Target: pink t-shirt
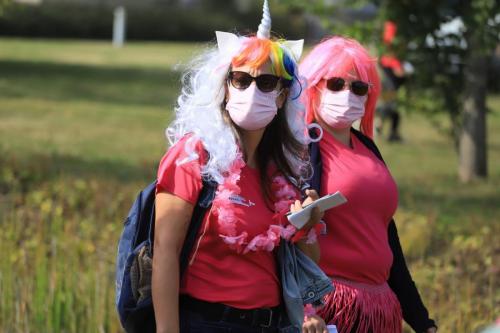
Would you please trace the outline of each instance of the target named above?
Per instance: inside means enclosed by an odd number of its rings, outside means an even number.
[[[237,308],[248,309],[277,306],[280,302],[280,283],[278,278],[276,264],[273,252],[264,251],[250,252],[246,254],[239,254],[230,248],[219,236],[218,219],[210,211],[205,218],[199,232],[199,246],[192,256],[190,263],[181,282],[180,292],[205,301],[223,303]],[[165,191],[175,195],[192,204],[196,203],[202,184],[200,173],[200,163],[206,156],[199,141],[195,146],[195,150],[201,157],[178,165],[175,161],[181,161],[188,156],[185,151],[186,137],[170,148],[163,158],[159,166],[157,191]],[[239,184],[241,191],[239,197],[233,200],[235,213],[238,218],[238,234],[244,230],[248,232],[250,239],[259,234],[264,233],[272,223],[274,212],[266,206],[260,187],[260,180],[258,170],[245,166],[242,170]]]
[[[343,144],[325,130],[324,135],[320,143],[320,150],[322,161],[321,191],[320,196],[340,190],[348,201],[342,205],[326,211],[324,217],[327,227],[327,234],[319,237],[321,252],[320,265],[327,275],[364,283],[379,284],[387,281],[392,263],[393,257],[388,241],[388,225],[397,208],[398,200],[397,187],[387,168],[355,135],[351,134],[352,148]]]

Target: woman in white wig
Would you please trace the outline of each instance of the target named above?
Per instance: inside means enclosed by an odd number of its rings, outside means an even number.
[[[281,287],[273,251],[282,239],[296,238],[298,246],[313,259],[318,260],[319,254],[313,227],[320,219],[320,213],[315,211],[305,229],[298,233],[284,218],[285,213],[301,209],[300,194],[296,187],[309,174],[310,166],[303,158],[308,138],[302,109],[298,100],[301,90],[297,77],[297,61],[302,49],[302,41],[292,42],[271,40],[269,10],[265,1],[263,19],[256,36],[242,37],[227,33],[217,32],[218,49],[209,51],[194,62],[192,67],[184,77],[174,122],[167,128],[167,135],[172,145],[161,161],[158,172],[152,293],[158,332],[286,332],[287,320],[281,301]],[[179,272],[179,256],[202,185],[208,178],[218,184],[210,211],[204,216],[195,247],[189,258],[189,263],[181,279]],[[304,331],[324,333],[324,324],[312,316],[307,319]],[[307,190],[305,203],[315,200],[318,194]]]

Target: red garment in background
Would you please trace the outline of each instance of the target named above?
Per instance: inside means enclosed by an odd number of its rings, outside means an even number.
[[[380,59],[380,64],[384,67],[390,68],[394,71],[398,71],[402,72],[403,70],[402,64],[395,56],[387,55],[382,55]]]

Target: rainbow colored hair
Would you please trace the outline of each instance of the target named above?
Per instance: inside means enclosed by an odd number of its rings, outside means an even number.
[[[307,85],[305,92],[302,96],[304,104],[306,107],[306,123],[314,122],[315,118],[316,110],[319,104],[321,91],[325,86],[325,80],[334,77],[346,77],[351,70],[355,70],[361,80],[370,84],[367,100],[365,104],[365,114],[361,120],[361,131],[372,139],[373,135],[373,126],[374,114],[377,100],[380,93],[381,85],[376,65],[377,59],[370,56],[367,50],[356,40],[343,37],[336,36],[327,39],[318,44],[304,59],[299,66],[300,75],[305,78]]]
[[[243,43],[241,51],[232,60],[231,64],[235,67],[246,65],[250,66],[252,68],[257,68],[261,66],[270,59],[272,63],[273,74],[291,82],[296,76],[296,65],[290,56],[282,47],[279,41],[275,41],[268,39],[260,39],[256,37],[248,37]]]

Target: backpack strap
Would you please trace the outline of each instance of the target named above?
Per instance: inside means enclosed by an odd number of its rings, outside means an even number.
[[[313,174],[309,181],[309,184],[312,189],[316,190],[319,195],[321,183],[322,164],[321,155],[319,147],[319,142],[311,142],[309,145],[310,162],[312,166],[313,170]],[[309,130],[309,136],[312,138],[317,138],[318,134],[313,127],[312,129]]]
[[[204,178],[202,189],[199,195],[197,203],[194,209],[185,239],[183,245],[180,256],[180,275],[182,276],[188,264],[190,255],[193,249],[197,239],[198,232],[201,226],[205,216],[212,204],[217,188],[217,183],[212,180],[205,180]]]
[[[198,197],[198,199],[193,211],[185,239],[182,247],[179,262],[180,260],[180,275],[182,276],[188,264],[189,258],[195,243],[196,243],[198,232],[202,224],[203,220],[213,201],[217,188],[217,184],[214,180],[208,179],[202,179],[202,187]],[[151,213],[151,219],[149,225],[149,241],[150,245],[149,249],[150,253],[149,254],[151,258],[153,256],[154,240],[155,212],[155,206],[153,202]]]
[[[351,128],[351,132],[368,148],[377,156],[377,158],[385,164],[385,163],[379,150],[372,139],[365,135],[359,131],[353,128]]]
[[[313,170],[313,174],[309,181],[310,187],[315,190],[319,194],[321,183],[322,163],[321,156],[319,148],[319,142],[310,142],[309,147],[310,160]]]

